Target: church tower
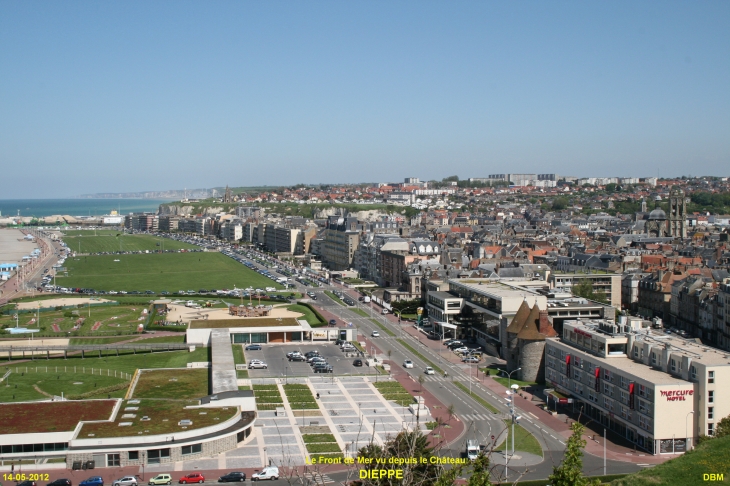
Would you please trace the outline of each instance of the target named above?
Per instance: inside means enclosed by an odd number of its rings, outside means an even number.
[[[676,187],[671,189],[669,200],[670,204],[669,208],[668,223],[668,232],[671,237],[687,238],[686,220],[686,201],[684,191]]]

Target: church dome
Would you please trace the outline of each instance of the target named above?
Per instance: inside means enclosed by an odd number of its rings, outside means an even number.
[[[649,220],[665,220],[667,219],[666,214],[662,209],[657,207],[657,208],[651,211],[649,215]]]

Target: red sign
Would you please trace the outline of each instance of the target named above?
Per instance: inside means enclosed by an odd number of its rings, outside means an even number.
[[[693,394],[693,390],[660,390],[660,396],[666,397],[666,401],[685,401],[687,396],[691,397]]]

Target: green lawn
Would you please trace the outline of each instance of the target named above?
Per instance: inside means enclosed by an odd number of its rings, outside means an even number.
[[[151,235],[125,234],[120,231],[100,230],[84,230],[80,231],[68,231],[62,239],[74,252],[83,253],[117,252],[122,251],[154,251],[163,250],[197,249],[198,247],[187,243]]]
[[[386,381],[388,382],[377,382],[372,384],[383,396],[386,400],[390,400],[395,402],[402,406],[407,406],[414,403],[413,396],[398,382]]]
[[[336,452],[342,452],[338,444],[336,443],[319,443],[317,444],[306,444],[307,451],[311,454],[313,453]]]
[[[712,484],[704,474],[724,474],[724,480],[717,481],[725,485],[730,479],[730,436],[709,440],[699,445],[693,450],[681,456],[666,462],[614,481],[609,484],[613,486],[644,486],[665,484],[678,485]]]
[[[57,372],[56,364],[51,361],[48,365],[36,368],[35,366],[9,367],[14,371],[0,386],[0,403],[46,399],[50,396],[62,396],[72,398],[79,395],[92,393],[96,390],[103,391],[103,398],[107,398],[107,394],[112,391],[121,390],[123,395],[129,383],[129,380],[118,376],[114,378],[114,369],[111,370],[111,376],[107,376],[107,369],[102,375],[97,368],[93,375],[90,368],[85,370],[85,373],[74,373],[60,365]],[[0,374],[5,375],[6,367],[0,367]]]
[[[334,301],[340,305],[342,306],[346,306],[346,304],[338,297],[332,292],[325,289],[324,293]]]
[[[80,303],[81,307],[41,312],[39,316],[34,313],[19,314],[19,325],[34,329],[41,329],[35,337],[64,337],[87,336],[92,336],[106,339],[110,336],[134,334],[140,323],[145,323],[147,315],[143,313],[147,306],[127,305],[109,305],[85,306]],[[15,321],[11,315],[0,315],[0,327],[15,327]],[[95,342],[92,344],[107,344],[120,341],[112,340]],[[101,323],[96,330],[91,330],[97,322]],[[59,331],[55,331],[54,323]],[[15,335],[18,339],[23,337]]]
[[[318,405],[311,391],[307,385],[295,384],[285,384],[283,387],[289,403],[293,410],[310,409],[319,409]]]
[[[384,325],[377,320],[375,319],[370,319],[370,321],[377,325],[380,329],[390,336],[395,336],[396,334]]]
[[[138,336],[130,335],[128,336],[113,337],[101,338],[81,338],[75,337],[70,339],[69,342],[70,345],[81,345],[104,344],[110,344],[128,341]]]
[[[305,444],[314,443],[336,443],[336,440],[333,434],[302,434],[302,439]]]
[[[313,311],[310,307],[305,305],[299,304],[287,305],[287,309],[291,311],[303,314],[303,317],[297,319],[304,319],[312,326],[321,326],[325,324],[324,320],[321,320]]]
[[[132,374],[139,368],[147,369],[156,368],[186,368],[188,362],[210,361],[209,348],[199,347],[193,352],[185,351],[165,351],[151,353],[147,352],[134,354],[130,351],[116,357],[116,353],[99,358],[96,353],[90,358],[88,353],[84,359],[79,355],[69,355],[68,359],[54,358],[47,360],[43,359],[43,366],[65,367],[69,370],[75,366],[79,369],[107,369],[127,372]],[[6,372],[7,365],[3,366],[0,361],[0,376]],[[36,363],[32,363],[34,367]]]
[[[237,407],[231,407],[196,409],[188,409],[184,407],[198,404],[197,400],[141,400],[139,404],[125,402],[122,409],[117,415],[116,421],[109,423],[86,423],[79,432],[78,438],[88,438],[90,433],[94,437],[111,437],[165,434],[169,433],[184,432],[186,429],[179,425],[180,420],[186,419],[192,421],[192,426],[188,426],[187,430],[210,426],[231,418],[239,413]],[[133,418],[123,418],[124,408],[129,406],[137,407],[139,410],[126,412],[137,415]],[[132,422],[132,426],[119,426],[119,422]],[[144,416],[148,416],[150,420],[145,422],[140,419]]]
[[[521,451],[533,454],[538,456],[542,456],[542,449],[536,438],[520,425],[515,425],[514,430],[514,445],[515,451]],[[512,430],[509,421],[505,421],[505,425],[510,427],[510,436],[508,437],[509,445],[510,451],[512,447],[512,435],[511,437]],[[503,450],[507,447],[507,441],[504,441],[494,449],[498,451]]]
[[[274,410],[279,407],[283,407],[283,399],[278,389],[277,385],[252,385],[254,395],[256,402],[256,406],[258,410]]]
[[[131,398],[197,399],[208,395],[209,387],[208,376],[210,371],[206,368],[197,368],[195,369],[180,369],[146,370],[141,372]]]
[[[358,308],[350,308],[350,312],[351,311],[363,317],[368,317],[368,313]]]
[[[98,290],[154,291],[159,292],[164,290],[175,293],[180,290],[225,289],[253,287],[258,288],[273,287],[281,290],[283,286],[235,261],[217,252],[196,253],[141,254],[135,255],[104,255],[72,258],[66,259],[67,276],[56,277],[57,286],[68,287],[92,288]]]

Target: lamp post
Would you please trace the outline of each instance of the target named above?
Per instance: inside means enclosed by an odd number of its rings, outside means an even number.
[[[685,442],[685,451],[686,453],[689,449],[688,444],[689,441],[688,428],[687,422],[688,423],[689,416],[694,414],[694,411],[691,411],[687,414],[685,422],[686,427]]]

